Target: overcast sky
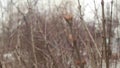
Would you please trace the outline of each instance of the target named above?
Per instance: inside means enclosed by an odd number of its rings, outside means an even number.
[[[95,13],[93,11],[94,11],[94,0],[80,0],[82,5],[85,7],[84,12],[85,12],[85,19],[88,19],[88,20],[93,20],[94,18],[93,17],[95,16],[93,14]],[[41,8],[47,9],[48,6],[50,5],[48,4],[50,2],[50,4],[52,6],[52,5],[59,5],[62,1],[65,1],[65,0],[39,0],[39,3],[40,5],[45,6],[40,8]],[[73,6],[74,9],[77,6],[77,0],[68,0],[71,1],[74,4],[70,6]],[[97,8],[99,8],[99,10],[101,5],[100,3],[101,3],[101,0],[95,0],[96,1],[96,6],[97,6]],[[2,6],[6,6],[6,4],[8,0],[1,0],[2,3]],[[23,3],[26,2],[27,0],[13,0],[13,1],[19,1],[19,3]],[[105,4],[110,3],[111,0],[104,0],[105,1]],[[1,5],[1,4],[0,5]],[[74,5],[74,6],[73,5]]]

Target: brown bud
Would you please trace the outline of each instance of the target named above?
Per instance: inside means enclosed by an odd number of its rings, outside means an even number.
[[[68,37],[71,42],[73,41],[73,37],[72,34],[69,34]]]
[[[104,35],[100,36],[103,38],[104,38]]]
[[[85,65],[86,63],[86,62],[83,58],[81,61],[77,60],[75,62],[76,65],[82,65],[80,64]]]
[[[67,21],[68,20],[72,20],[73,16],[69,14],[65,15],[64,16],[65,20]]]

